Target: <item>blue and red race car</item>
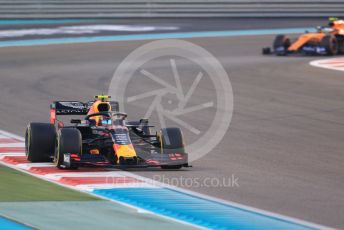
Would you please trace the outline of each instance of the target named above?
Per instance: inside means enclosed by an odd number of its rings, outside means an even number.
[[[158,132],[153,133],[147,119],[142,119],[138,121],[126,121],[127,114],[119,112],[119,107],[117,101],[109,101],[110,96],[100,95],[95,97],[95,100],[85,103],[77,101],[56,101],[51,104],[50,117],[50,123],[30,123],[27,128],[25,138],[25,147],[27,159],[32,162],[49,162],[53,161],[58,168],[65,169],[75,169],[81,166],[90,166],[113,167],[125,168],[130,167],[160,167],[164,169],[179,169],[183,167],[188,167],[188,156],[185,152],[184,142],[182,133],[179,128],[163,128]],[[85,115],[84,119],[71,119],[71,124],[67,126],[61,121],[57,120],[57,115]]]

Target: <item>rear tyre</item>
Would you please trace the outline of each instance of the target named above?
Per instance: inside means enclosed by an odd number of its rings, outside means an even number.
[[[330,35],[326,35],[328,36],[323,37],[321,41],[320,42],[320,46],[324,47],[328,56],[329,54],[330,56],[335,55],[338,53],[338,42],[335,36]]]
[[[30,123],[26,129],[25,138],[25,151],[28,161],[33,162],[51,162],[54,155],[56,143],[56,130],[53,124],[45,123]]]
[[[164,154],[180,152],[181,153],[185,153],[184,141],[182,133],[180,129],[178,128],[162,128],[160,132],[160,141],[162,153]],[[160,167],[163,169],[178,169],[182,168],[183,165],[165,165]]]
[[[82,138],[81,134],[79,130],[75,128],[63,128],[59,130],[57,137],[57,147],[54,159],[54,162],[57,167],[63,169],[75,169],[78,167],[69,162],[65,163],[65,154],[77,154],[80,156],[82,152]]]
[[[278,55],[287,55],[289,46],[291,45],[290,39],[285,35],[277,35],[274,41],[273,46],[274,52]],[[282,49],[282,50],[279,49],[283,48]]]
[[[337,35],[336,38],[338,42],[338,54],[344,54],[344,35]]]

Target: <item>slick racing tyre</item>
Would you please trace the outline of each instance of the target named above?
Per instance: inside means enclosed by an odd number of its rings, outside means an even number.
[[[56,142],[56,131],[54,125],[47,123],[30,123],[26,129],[25,138],[25,150],[26,156],[28,161],[33,162],[51,162],[54,155]]]
[[[335,55],[338,53],[338,42],[335,36],[330,35],[326,35],[328,36],[323,37],[321,41],[320,42],[320,46],[324,47],[328,56],[329,54],[330,56]]]
[[[336,38],[338,42],[338,54],[344,54],[344,35],[337,35]]]
[[[180,129],[178,128],[164,128],[160,130],[160,141],[162,152],[163,154],[167,154],[170,152],[176,153],[175,152],[185,153],[184,141],[182,133]],[[163,169],[179,169],[183,166],[181,165],[165,165],[160,167]]]
[[[271,54],[271,48],[269,47],[264,47],[262,50],[262,54],[264,55],[268,55]]]
[[[273,46],[274,52],[278,55],[287,55],[289,46],[291,45],[290,39],[284,35],[277,35],[274,41]],[[284,50],[279,50],[282,48]]]
[[[58,131],[57,140],[57,148],[55,153],[54,162],[57,167],[63,169],[75,169],[78,167],[74,165],[73,165],[70,158],[70,154],[78,154],[80,157],[82,150],[82,138],[81,134],[79,130],[75,128],[63,128]],[[69,157],[69,160],[66,159]]]

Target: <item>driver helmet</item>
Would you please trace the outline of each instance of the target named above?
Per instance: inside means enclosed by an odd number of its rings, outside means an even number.
[[[335,17],[331,17],[330,16],[328,25],[331,27],[332,27],[336,24],[334,22],[338,20],[339,19]]]

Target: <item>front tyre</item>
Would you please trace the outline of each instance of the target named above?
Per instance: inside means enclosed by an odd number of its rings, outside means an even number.
[[[336,38],[338,42],[338,54],[344,54],[344,35],[337,35]]]
[[[274,52],[278,55],[283,56],[288,54],[288,48],[290,47],[291,43],[289,38],[285,35],[277,35],[274,41],[273,46]]]
[[[178,152],[181,153],[185,153],[184,139],[183,136],[182,131],[178,128],[164,128],[160,130],[160,133],[159,138],[160,136],[161,151],[163,154],[174,153]],[[183,165],[164,165],[160,167],[163,169],[178,169],[182,168]]]
[[[326,51],[327,55],[332,56],[332,55],[336,55],[338,52],[338,41],[336,37],[332,35],[328,35],[324,37],[323,37],[321,41],[320,42],[320,46],[324,47]]]
[[[53,124],[46,123],[30,123],[27,127],[25,134],[25,150],[26,156],[28,161],[33,162],[51,162],[54,155],[56,142],[56,130]]]
[[[57,146],[54,159],[54,162],[57,167],[61,169],[75,169],[78,167],[77,166],[73,164],[71,159],[70,156],[72,154],[76,154],[80,156],[82,152],[82,138],[81,134],[79,130],[75,128],[63,128],[59,130],[57,137]]]

